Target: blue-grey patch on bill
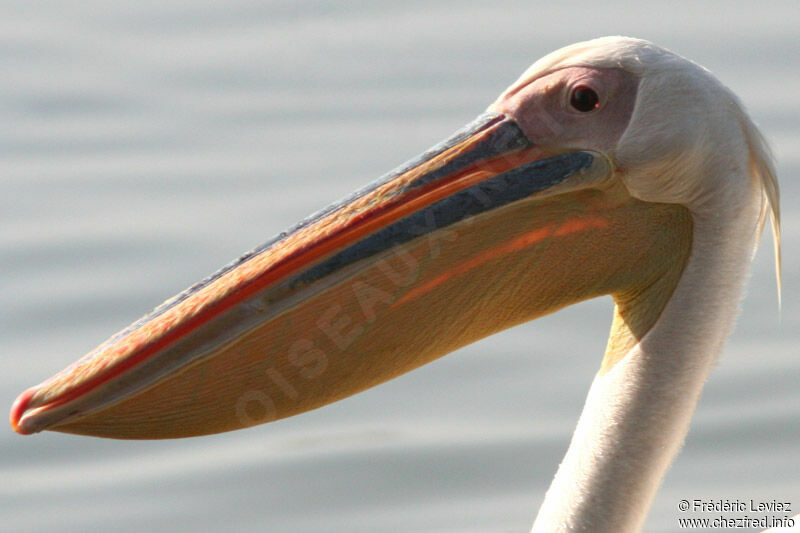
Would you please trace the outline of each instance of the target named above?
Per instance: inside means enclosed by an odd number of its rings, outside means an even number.
[[[503,120],[480,141],[468,150],[439,167],[418,177],[405,187],[404,191],[418,187],[452,174],[477,162],[487,160],[511,152],[532,146],[532,142],[526,137],[517,123],[511,120]]]
[[[446,227],[484,212],[506,205],[547,189],[565,180],[576,173],[590,168],[595,158],[589,152],[571,152],[519,166],[454,194],[411,214],[396,222],[371,234],[293,278],[288,285],[293,288],[316,281],[344,267],[426,234]]]

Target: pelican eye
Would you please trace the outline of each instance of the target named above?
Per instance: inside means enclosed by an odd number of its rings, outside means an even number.
[[[586,86],[577,86],[572,92],[570,99],[570,105],[578,111],[584,113],[592,111],[600,107],[599,96],[594,90]]]

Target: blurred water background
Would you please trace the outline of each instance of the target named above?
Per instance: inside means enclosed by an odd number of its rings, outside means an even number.
[[[797,2],[671,2],[668,8],[642,2],[381,2],[151,0],[132,2],[0,2],[0,347],[0,405],[10,406],[17,393],[54,373],[157,304],[310,213],[379,176],[471,120],[536,58],[568,43],[613,33],[651,39],[707,66],[740,95],[774,147],[782,189],[784,233],[784,290],[782,319],[778,313],[770,242],[762,242],[739,323],[704,393],[684,449],[668,474],[644,530],[676,531],[679,499],[775,499],[800,505],[800,300],[800,128],[800,9]],[[303,416],[238,432],[203,438],[160,442],[124,442],[47,433],[28,438],[0,430],[0,520],[2,531],[259,531],[527,531],[564,451],[605,346],[613,303],[605,297],[489,338],[385,385]]]

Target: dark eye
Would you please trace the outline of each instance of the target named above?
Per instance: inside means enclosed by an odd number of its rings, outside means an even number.
[[[589,112],[599,108],[599,98],[596,92],[591,88],[584,86],[578,86],[573,91],[570,98],[570,105],[575,109],[581,112]]]

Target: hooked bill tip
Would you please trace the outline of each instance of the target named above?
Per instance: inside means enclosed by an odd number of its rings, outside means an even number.
[[[26,390],[17,397],[12,406],[10,412],[10,423],[14,431],[22,435],[27,435],[33,433],[30,429],[26,429],[23,424],[20,423],[23,415],[27,409],[33,396],[36,391],[32,388]]]

